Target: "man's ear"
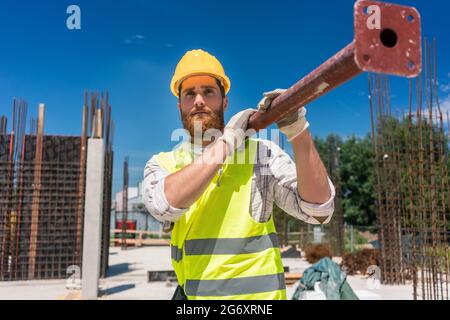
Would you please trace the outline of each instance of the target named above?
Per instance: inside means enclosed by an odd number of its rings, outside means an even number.
[[[177,106],[180,111],[181,109],[181,105],[179,100],[177,103]]]
[[[225,112],[228,106],[228,98],[226,95],[223,99],[223,106],[224,112]]]

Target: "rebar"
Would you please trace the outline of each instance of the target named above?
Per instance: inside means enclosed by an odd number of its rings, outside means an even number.
[[[122,210],[122,221],[121,246],[122,250],[126,250],[127,248],[127,241],[126,243],[127,235],[128,212],[128,185],[129,181],[128,168],[128,157],[126,157],[124,161],[123,168],[123,177]]]
[[[89,120],[88,109],[89,96],[85,93],[82,121],[82,136],[55,136],[44,134],[43,113],[43,105],[40,109],[38,120],[31,119],[29,134],[25,134],[26,120],[26,101],[14,99],[10,134],[7,129],[7,119],[4,115],[0,121],[0,277],[0,281],[13,280],[46,279],[67,278],[67,267],[74,265],[81,267],[82,253],[86,158],[88,125],[93,124],[91,132],[106,139],[103,226],[103,237],[101,275],[105,276],[108,265],[109,231],[109,224],[111,208],[111,197],[114,124],[111,120],[111,106],[103,102],[103,111],[96,111],[98,98],[96,93],[89,94],[94,117]]]
[[[450,213],[449,162],[449,138],[445,131],[444,115],[441,109],[437,92],[436,59],[436,40],[432,44],[425,39],[424,70],[416,79],[410,81],[409,105],[407,113],[402,117],[393,115],[389,101],[389,86],[383,84],[388,80],[379,75],[369,77],[369,99],[372,117],[372,136],[376,160],[375,171],[377,178],[376,188],[377,192],[377,214],[380,232],[383,283],[400,284],[408,280],[412,280],[414,299],[424,299],[428,300],[449,299],[448,283],[450,274],[449,267],[448,217]],[[376,110],[372,107],[376,100]]]

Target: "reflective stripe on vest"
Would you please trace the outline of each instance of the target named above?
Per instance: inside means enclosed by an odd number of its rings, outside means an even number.
[[[171,245],[171,258],[177,262],[178,262],[182,260],[183,254],[182,249],[179,249],[178,247]]]
[[[285,282],[284,273],[278,273],[280,274],[258,276],[250,277],[213,280],[187,280],[185,286],[185,291],[188,296],[226,296],[267,292],[285,289]]]
[[[185,255],[201,255],[224,254],[244,254],[260,252],[270,248],[279,248],[277,233],[272,233],[270,234],[243,238],[195,239],[185,241]]]

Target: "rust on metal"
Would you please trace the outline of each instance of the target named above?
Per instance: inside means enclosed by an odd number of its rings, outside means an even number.
[[[122,220],[121,247],[122,251],[127,249],[127,245],[126,241],[127,233],[128,211],[128,188],[129,178],[128,165],[129,161],[127,156],[124,161],[123,170],[123,182],[122,205]]]
[[[38,234],[39,209],[40,201],[41,177],[43,146],[44,127],[44,123],[45,105],[40,103],[38,113],[38,121],[36,141],[36,153],[34,172],[34,185],[32,205],[31,228],[30,236],[29,253],[29,268],[28,275],[29,279],[33,279],[35,272],[36,255]]]
[[[376,73],[382,73],[401,76],[410,78],[415,77],[420,73],[422,64],[421,27],[421,20],[419,12],[413,7],[395,5],[388,3],[382,3],[374,1],[359,1],[355,3],[354,19],[355,45],[355,61],[361,70]],[[368,9],[371,5],[380,7],[380,29],[372,29],[368,28],[368,16],[370,16]]]
[[[86,174],[86,169],[85,165],[87,157],[87,138],[88,116],[88,94],[86,91],[84,94],[84,104],[82,114],[82,128],[80,146],[80,157],[79,164],[80,174],[78,182],[78,199],[84,199],[85,184]],[[84,202],[79,200],[78,204],[77,215],[77,219],[76,226],[77,224],[76,237],[76,256],[81,258],[81,254],[82,250],[81,246],[82,240],[82,224],[84,208]],[[82,260],[78,261],[80,265]]]

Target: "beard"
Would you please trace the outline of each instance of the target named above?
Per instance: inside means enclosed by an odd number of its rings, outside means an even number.
[[[200,109],[195,108],[189,112],[184,112],[180,110],[183,125],[184,129],[188,131],[191,137],[191,141],[194,141],[195,131],[195,122],[201,123],[201,131],[202,137],[208,129],[214,129],[223,131],[224,127],[224,116],[223,103],[220,110],[215,112],[206,106]],[[200,111],[205,112],[205,114],[199,114],[195,115],[192,113]]]

